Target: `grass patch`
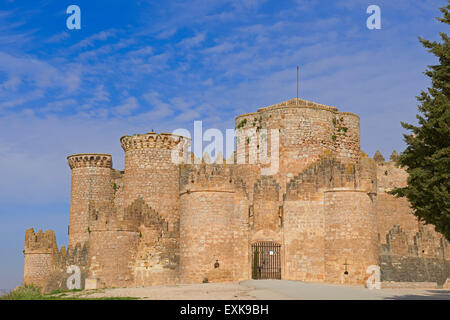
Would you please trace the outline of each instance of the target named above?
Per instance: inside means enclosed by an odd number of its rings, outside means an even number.
[[[89,298],[81,297],[81,294],[83,294],[82,290],[55,290],[50,293],[46,294],[42,293],[40,287],[33,285],[23,285],[16,288],[12,291],[5,295],[0,297],[0,300],[139,300],[135,297],[109,297]],[[93,292],[91,293],[85,293],[88,294],[92,294],[97,292]],[[68,294],[72,293],[72,295]]]
[[[42,296],[41,290],[39,287],[32,285],[24,285],[14,289],[14,290],[5,295],[0,297],[0,300],[40,300]]]
[[[67,293],[74,292],[78,292],[82,291],[81,289],[65,290],[61,289],[57,289],[52,291],[48,294],[50,295],[54,295],[62,293]]]

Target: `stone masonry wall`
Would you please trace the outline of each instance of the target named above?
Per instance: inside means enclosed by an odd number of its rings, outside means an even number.
[[[406,185],[407,173],[378,154],[374,162],[360,151],[360,121],[357,115],[341,112],[336,108],[298,99],[294,99],[236,117],[236,128],[249,134],[237,137],[237,150],[233,157],[235,164],[215,164],[205,159],[200,165],[184,162],[189,139],[172,134],[152,132],[121,137],[121,144],[125,154],[125,170],[112,170],[112,157],[104,154],[83,154],[68,156],[68,162],[72,172],[69,245],[58,250],[54,233],[27,230],[25,240],[24,283],[34,283],[46,290],[67,288],[67,266],[74,265],[80,267],[83,285],[86,277],[108,287],[124,287],[188,283],[237,281],[252,277],[252,244],[259,241],[272,241],[281,245],[281,279],[362,285],[367,278],[366,270],[369,265],[381,265],[382,281],[399,282],[436,282],[441,284],[449,277],[450,245],[434,228],[417,222],[406,199],[397,199],[386,193],[393,188]],[[259,155],[265,148],[269,159],[275,154],[271,148],[278,133],[280,145],[275,162],[262,165]],[[266,169],[274,164],[278,165],[278,170],[269,174]],[[260,135],[265,129],[267,136]]]
[[[89,207],[89,279],[96,279],[108,287],[122,287],[134,285],[134,268],[135,260],[139,238],[139,226],[142,219],[140,212],[125,213],[117,212],[112,201],[108,202],[100,202],[90,201]]]
[[[279,184],[270,176],[264,176],[255,183],[253,194],[253,213],[251,218],[250,216],[250,237],[252,242],[261,241],[273,241],[281,243],[281,222],[280,211],[281,201],[279,200],[280,188]]]
[[[125,136],[121,138],[122,146],[125,152],[125,173],[123,177],[124,199],[124,207],[128,206],[137,199],[142,199],[161,216],[169,222],[169,231],[177,231],[179,220],[179,173],[177,164],[172,161],[172,152],[180,146],[184,138],[168,134],[147,133],[142,135]]]
[[[136,286],[142,286],[172,284],[178,283],[179,279],[179,241],[178,232],[168,231],[168,222],[155,211],[151,208],[141,199],[134,202],[126,211],[141,215],[139,230],[139,243],[137,249],[135,266],[134,267],[134,277]]]
[[[399,167],[392,161],[386,162],[380,159],[377,164],[378,196],[377,206],[378,214],[378,225],[380,249],[380,264],[382,281],[404,282],[434,282],[441,286],[450,276],[450,244],[441,234],[437,233],[432,225],[424,225],[412,214],[412,210],[406,198],[397,198],[387,193],[394,188],[407,186],[407,174],[405,170]]]
[[[355,234],[363,234],[367,221],[371,221],[375,216],[374,205],[367,194],[372,187],[369,171],[375,174],[373,163],[362,161],[356,165],[350,163],[342,164],[335,157],[324,156],[289,181],[284,199],[283,231],[285,244],[286,258],[286,277],[293,280],[312,281],[326,281],[342,283],[343,279],[335,277],[346,260],[341,263],[335,260],[342,257],[340,250],[350,252],[358,246]],[[346,281],[350,280],[361,283],[362,279],[353,273],[353,277],[347,277]],[[370,239],[366,251],[374,250]],[[334,192],[332,197],[329,192]],[[359,273],[361,267],[357,267]],[[370,254],[375,254],[376,250]]]
[[[368,276],[365,272],[370,265],[378,265],[378,251],[376,209],[376,196],[368,194],[363,190],[357,190],[333,189],[326,192],[324,200],[325,210],[325,268],[326,282],[339,283],[364,284]]]
[[[82,288],[84,288],[84,281],[87,276],[88,268],[88,249],[86,245],[81,246],[79,243],[74,247],[69,247],[67,251],[63,245],[59,251],[58,249],[54,232],[50,230],[44,233],[40,230],[35,234],[33,229],[26,230],[24,257],[25,255],[24,272],[24,284],[33,284],[38,286],[45,292],[50,292],[57,289],[68,290],[67,281],[71,274],[67,272],[69,266],[75,266],[79,268]]]
[[[293,99],[282,103],[260,109],[255,113],[240,115],[235,120],[236,128],[241,130],[270,129],[279,130],[279,138],[280,146],[279,153],[280,159],[278,172],[274,177],[281,186],[283,194],[288,180],[302,171],[308,166],[316,161],[326,153],[334,154],[343,163],[357,163],[360,155],[360,141],[359,116],[352,114],[338,112],[337,108],[323,105],[299,99]],[[259,140],[245,149],[246,153],[255,152],[254,147],[262,144]],[[249,158],[248,154],[242,156],[243,149],[238,149],[238,158]],[[272,150],[269,142],[268,150]]]
[[[202,164],[182,167],[180,191],[181,206],[180,229],[180,277],[182,283],[221,282],[234,280],[234,272],[233,222],[234,202],[235,198],[234,173],[229,166],[211,165]]]
[[[58,251],[55,234],[50,230],[43,233],[41,229],[36,235],[32,228],[27,230],[25,235],[24,264],[24,284],[34,284],[44,289],[51,274],[55,268],[55,256]]]

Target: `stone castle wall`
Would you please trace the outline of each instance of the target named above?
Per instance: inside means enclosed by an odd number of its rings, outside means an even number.
[[[406,185],[406,171],[377,156],[374,161],[360,152],[360,124],[358,115],[340,112],[336,108],[295,99],[260,109],[255,113],[242,115],[236,118],[238,148],[234,156],[235,164],[211,163],[206,159],[200,164],[187,164],[173,159],[186,160],[189,139],[175,135],[153,132],[122,137],[121,142],[125,155],[124,171],[113,170],[111,155],[85,154],[69,156],[68,160],[72,173],[71,205],[68,250],[58,250],[53,232],[26,231],[24,282],[37,284],[47,290],[64,287],[68,276],[66,269],[72,264],[79,265],[83,279],[93,280],[98,286],[123,287],[187,283],[241,281],[253,276],[253,244],[265,241],[280,245],[281,279],[363,285],[369,276],[366,272],[368,265],[380,265],[383,281],[443,282],[449,275],[450,250],[448,242],[430,226],[424,226],[413,216],[406,200],[393,197],[386,192],[395,187]],[[278,134],[280,143],[277,160],[278,172],[268,175],[265,169],[270,165],[261,163],[258,155],[265,146],[270,158],[275,137],[270,130]],[[268,129],[266,138],[259,134]]]
[[[368,266],[377,262],[378,248],[376,228],[376,193],[372,192],[372,179],[367,172],[373,172],[375,162],[362,161],[356,165],[350,164],[343,164],[333,157],[325,157],[313,164],[290,181],[287,187],[287,192],[284,197],[284,214],[283,225],[286,256],[286,278],[294,280],[341,283],[363,283],[366,278],[365,271]]]
[[[134,277],[136,286],[142,286],[168,284],[177,283],[179,278],[179,232],[170,231],[168,221],[146,204],[144,200],[140,199],[135,201],[128,209],[129,214],[140,216],[139,239],[136,256],[134,263]]]
[[[381,157],[377,164],[378,194],[377,198],[378,228],[379,235],[381,276],[383,281],[404,282],[434,282],[441,286],[450,276],[450,246],[443,236],[434,230],[433,226],[423,224],[412,214],[412,210],[407,200],[403,198],[398,199],[386,192],[396,187],[404,187],[407,183],[407,173],[392,161],[385,162]]]
[[[50,292],[54,290],[68,290],[67,281],[74,271],[73,269],[68,270],[68,267],[77,266],[80,272],[80,282],[83,289],[88,274],[88,269],[89,265],[88,256],[88,249],[86,245],[81,246],[78,242],[74,247],[70,247],[66,250],[64,246],[59,250],[58,249],[54,232],[50,230],[44,233],[40,230],[36,235],[32,228],[26,231],[24,257],[25,255],[24,272],[24,284],[33,284],[42,288],[44,292]]]

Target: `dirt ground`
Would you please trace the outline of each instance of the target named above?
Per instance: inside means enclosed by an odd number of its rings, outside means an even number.
[[[216,284],[212,283],[188,285],[173,285],[129,288],[119,288],[85,291],[78,296],[89,298],[112,297],[134,297],[146,300],[281,300],[360,300],[443,300],[450,300],[450,290],[443,290],[431,289],[427,290],[417,289],[392,289],[370,290],[363,287],[353,286],[345,286],[325,284],[317,284],[283,280],[249,280],[238,283],[228,283]]]

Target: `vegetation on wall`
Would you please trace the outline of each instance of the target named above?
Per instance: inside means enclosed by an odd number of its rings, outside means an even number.
[[[247,119],[243,119],[242,122],[241,120],[237,126],[237,129],[241,129],[242,128],[246,125],[247,121]]]
[[[332,139],[335,140],[336,140],[338,136],[345,135],[345,134],[348,130],[348,127],[344,126],[343,121],[344,123],[344,119],[342,117],[340,118],[333,118],[332,120],[335,131],[335,134],[332,135]]]

